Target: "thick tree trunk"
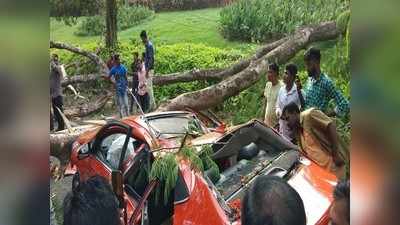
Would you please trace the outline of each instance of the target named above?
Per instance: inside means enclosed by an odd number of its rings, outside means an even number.
[[[312,42],[328,40],[336,38],[343,33],[336,25],[335,22],[326,22],[316,26],[306,27],[296,32],[267,54],[260,58],[255,60],[251,60],[247,68],[215,85],[196,91],[183,94],[161,105],[156,111],[162,111],[177,110],[187,108],[191,108],[197,110],[202,110],[216,106],[221,103],[226,99],[230,97],[238,94],[242,91],[250,87],[260,79],[262,73],[266,72],[269,62],[276,62],[279,64],[283,64],[293,57],[299,51],[305,48]]]
[[[107,93],[99,98],[96,102],[90,102],[86,104],[80,106],[76,108],[72,108],[66,109],[64,110],[64,114],[67,118],[76,117],[83,117],[97,112],[103,108],[107,102],[113,95],[112,93]]]
[[[106,47],[111,48],[115,48],[117,44],[117,4],[116,0],[106,0],[106,35],[105,39],[106,43]]]
[[[72,132],[68,132],[68,130],[60,131],[61,132],[51,133],[49,134],[50,138],[50,155],[51,155],[58,158],[59,159],[64,162],[69,160],[70,154],[70,150],[71,152],[73,142],[75,141],[77,137],[78,137],[85,132],[91,130],[98,128],[100,126],[92,125],[82,125],[84,126],[74,127]]]

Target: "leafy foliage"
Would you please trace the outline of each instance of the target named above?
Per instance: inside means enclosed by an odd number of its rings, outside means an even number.
[[[117,18],[118,28],[119,31],[127,29],[141,23],[146,19],[154,16],[154,11],[142,6],[135,6],[129,7],[125,6],[121,6],[118,10],[118,14]],[[80,23],[75,34],[79,36],[93,36],[102,34],[105,30],[105,21],[104,16],[100,15],[95,16],[87,17],[82,21]]]
[[[104,0],[68,0],[70,1],[62,0],[49,0],[50,8],[50,16],[58,18],[60,20],[65,19],[66,22],[75,22],[74,18],[82,16],[97,15],[100,11],[100,9],[104,7]]]
[[[251,41],[263,41],[271,39],[275,39],[289,33],[293,32],[297,27],[315,24],[323,21],[335,19],[339,13],[343,11],[349,7],[349,0],[310,0],[306,1],[288,0],[239,0],[229,6],[225,7],[220,14],[220,29],[225,38],[229,39]]]
[[[150,173],[150,180],[158,180],[159,184],[156,189],[156,202],[158,202],[161,191],[163,191],[164,201],[165,205],[168,202],[169,195],[174,188],[176,184],[178,176],[178,165],[174,154],[169,154],[157,159],[153,162]]]
[[[179,152],[178,154],[185,159],[187,159],[191,164],[192,169],[196,169],[194,170],[199,171],[203,172],[204,171],[204,167],[202,161],[193,148],[188,146],[184,146]]]

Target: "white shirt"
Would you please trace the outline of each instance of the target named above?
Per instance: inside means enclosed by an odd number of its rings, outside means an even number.
[[[296,103],[299,108],[301,108],[301,104],[299,94],[298,96],[297,87],[294,83],[291,89],[291,90],[287,91],[286,86],[286,85],[282,86],[279,91],[276,103],[276,114],[278,118],[281,116],[283,108],[287,105],[292,102]],[[279,119],[280,133],[285,137],[290,140],[292,139],[291,135],[292,133],[287,125],[286,121]],[[304,93],[302,89],[302,94],[304,98]]]

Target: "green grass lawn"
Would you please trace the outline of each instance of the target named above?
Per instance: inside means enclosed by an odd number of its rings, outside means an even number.
[[[118,33],[119,42],[130,42],[132,38],[139,40],[139,33],[143,30],[147,30],[152,40],[156,45],[182,43],[203,43],[210,46],[228,49],[235,49],[244,50],[253,49],[257,44],[252,44],[237,42],[233,42],[225,40],[218,31],[218,24],[220,8],[214,8],[212,9],[206,9],[190,11],[169,12],[157,13],[153,19],[150,19],[136,26]],[[70,27],[63,24],[65,23],[50,19],[50,36],[51,40],[61,41],[73,44],[82,44],[95,41],[102,41],[102,36],[81,37],[74,35],[74,31],[77,29],[77,25]]]

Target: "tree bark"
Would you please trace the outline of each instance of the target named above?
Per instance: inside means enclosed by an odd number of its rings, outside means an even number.
[[[115,48],[117,44],[117,5],[116,0],[106,0],[106,35],[105,39],[106,43],[105,43],[107,48]]]
[[[250,87],[260,79],[262,73],[266,72],[268,64],[271,62],[276,62],[279,64],[283,64],[293,57],[294,57],[297,52],[306,47],[312,42],[328,40],[337,38],[337,37],[344,32],[338,28],[334,22],[325,22],[315,26],[306,27],[297,31],[285,40],[281,42],[279,46],[275,48],[267,54],[258,59],[255,55],[247,67],[243,70],[217,84],[211,86],[197,91],[182,94],[171,100],[161,105],[157,110],[158,111],[181,110],[179,109],[190,108],[197,110],[202,110],[216,106],[221,103],[226,99],[230,97],[238,94],[242,91]],[[248,63],[245,61],[244,65]]]
[[[50,48],[62,49],[67,50],[80,55],[84,56],[88,58],[94,63],[98,66],[99,71],[100,75],[107,75],[109,70],[108,69],[108,68],[104,61],[96,54],[77,47],[69,45],[64,43],[52,41],[50,41]]]
[[[58,158],[59,159],[64,162],[69,160],[73,142],[77,139],[76,138],[83,134],[84,132],[98,128],[100,126],[92,125],[82,125],[84,126],[75,127],[73,128],[73,132],[69,132],[66,130],[54,133],[49,133],[50,139],[50,155],[51,155]]]
[[[113,95],[112,93],[108,92],[108,93],[100,97],[97,101],[92,103],[90,102],[86,104],[80,106],[76,108],[72,108],[66,109],[64,110],[64,114],[67,118],[76,117],[83,117],[91,114],[97,112],[103,108],[107,102]]]

